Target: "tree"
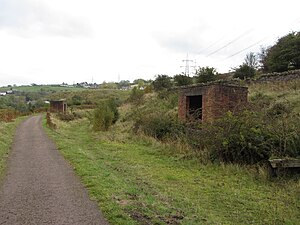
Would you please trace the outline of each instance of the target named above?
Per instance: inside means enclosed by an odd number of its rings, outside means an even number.
[[[76,94],[72,97],[71,101],[72,101],[71,105],[81,105],[83,100],[82,96]]]
[[[148,82],[147,81],[143,79],[139,78],[140,79],[136,79],[132,82],[135,84],[142,85],[140,86],[144,85],[146,85],[144,84]]]
[[[300,69],[300,32],[292,32],[287,35],[280,38],[275,45],[267,49],[265,52],[261,53],[261,55],[266,56],[261,60],[263,68],[265,72],[281,72],[293,69]]]
[[[234,75],[235,78],[239,78],[242,79],[246,78],[250,78],[254,77],[255,73],[255,69],[251,67],[245,63],[244,63],[237,68],[235,68]]]
[[[153,80],[153,84],[152,82],[155,91],[160,91],[166,89],[171,88],[172,84],[171,81],[171,77],[170,77],[167,75],[158,75],[154,81]]]
[[[128,80],[121,80],[118,84],[118,88],[121,89],[125,89],[129,87],[130,85],[130,81]]]
[[[119,114],[116,101],[115,99],[110,99],[108,100],[100,101],[97,107],[93,112],[91,115],[90,120],[92,124],[93,128],[93,130],[98,131],[107,131],[110,126],[116,122],[119,117]]]
[[[254,54],[256,53],[251,52],[247,54],[245,58],[245,64],[250,67],[254,69],[257,69],[258,65],[258,59],[256,55]]]
[[[259,62],[260,66],[260,68],[263,72],[267,72],[268,70],[267,63],[266,65],[267,53],[269,48],[265,47],[261,47],[260,52],[261,53],[258,53]]]
[[[215,68],[211,67],[199,67],[196,71],[195,76],[197,84],[198,83],[204,83],[208,82],[216,80],[215,79],[217,74],[218,74]]]
[[[179,75],[175,75],[174,78],[175,84],[176,86],[180,86],[189,85],[193,83],[193,79],[191,77],[181,74],[177,74]]]
[[[237,68],[234,69],[234,77],[237,78],[243,79],[246,78],[250,78],[254,77],[256,70],[258,66],[258,61],[256,55],[252,52],[251,52],[247,54],[244,60],[244,63]]]

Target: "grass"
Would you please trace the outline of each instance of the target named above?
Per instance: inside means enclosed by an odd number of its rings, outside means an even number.
[[[25,86],[9,87],[0,87],[0,91],[6,91],[11,90],[11,87],[14,90],[26,92],[39,92],[43,91],[48,92],[53,92],[70,91],[81,91],[86,89],[79,87],[65,87],[57,85],[33,85],[35,86],[27,85],[29,86],[23,85]]]
[[[75,96],[80,96],[81,100],[86,102],[95,103],[99,102],[99,100],[103,99],[116,98],[122,100],[120,101],[127,99],[129,95],[129,91],[118,90],[112,89],[102,89],[88,90],[84,89],[86,90],[82,90],[79,92],[75,92],[71,91],[61,92],[54,93],[49,96],[49,98],[54,99],[59,99],[63,98],[68,100],[70,101]]]
[[[280,81],[276,82],[270,82],[268,83],[266,82],[249,85],[249,95],[250,99],[256,95],[256,94],[260,93],[269,98],[273,103],[276,102],[286,102],[292,105],[293,108],[295,112],[300,112],[300,80],[291,80],[293,81],[288,81],[284,82]]]
[[[3,122],[0,121],[0,165],[0,179],[2,178],[6,167],[6,160],[8,156],[11,146],[15,132],[16,127],[23,118],[19,118],[15,120],[15,121],[7,123]]]
[[[55,131],[47,129],[49,134],[57,144],[58,148],[64,156],[72,165],[87,188],[92,199],[96,200],[105,216],[111,224],[300,224],[300,181],[276,179],[271,181],[265,178],[263,169],[260,174],[252,168],[230,165],[200,164],[194,160],[181,159],[166,153],[165,147],[157,142],[134,139],[125,139],[121,141],[111,141],[101,138],[100,134],[93,133],[86,119],[65,123],[56,121],[59,128]]]

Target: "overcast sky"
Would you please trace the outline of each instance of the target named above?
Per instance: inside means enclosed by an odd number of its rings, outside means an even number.
[[[0,86],[11,84],[52,84],[66,82],[70,84],[84,81],[101,83],[104,81],[133,80],[137,78],[152,79],[158,74],[174,75],[184,71],[184,61],[189,53],[189,60],[194,60],[197,66],[214,66],[218,72],[226,72],[242,63],[246,54],[251,51],[258,52],[261,46],[273,45],[279,37],[287,34],[291,31],[300,31],[300,0],[254,0],[250,1],[232,0],[118,0],[0,0]]]

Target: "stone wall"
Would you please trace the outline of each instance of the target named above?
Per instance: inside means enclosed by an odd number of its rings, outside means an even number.
[[[260,77],[255,80],[252,80],[252,82],[266,82],[271,81],[269,82],[276,81],[289,81],[293,80],[300,79],[300,70],[290,70],[292,71],[288,71],[280,73],[275,72],[273,73],[264,74],[260,76]]]

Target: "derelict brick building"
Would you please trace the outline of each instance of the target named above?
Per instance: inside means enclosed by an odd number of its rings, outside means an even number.
[[[57,113],[65,113],[67,109],[67,104],[65,99],[60,99],[62,100],[51,100],[50,103],[50,112]]]
[[[189,86],[182,87],[179,92],[179,108],[178,114],[180,119],[184,121],[191,119],[198,119],[204,122],[211,121],[217,118],[219,118],[227,112],[230,111],[234,112],[245,105],[247,102],[248,89],[249,88],[230,84],[213,83],[208,84],[204,84]]]

